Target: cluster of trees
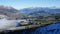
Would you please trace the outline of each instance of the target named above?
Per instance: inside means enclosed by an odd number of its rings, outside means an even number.
[[[55,19],[60,19],[60,13],[55,13],[57,14],[52,14],[50,15],[54,16]]]

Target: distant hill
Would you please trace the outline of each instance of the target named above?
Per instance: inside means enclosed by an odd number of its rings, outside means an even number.
[[[44,7],[46,8],[42,7],[44,8],[40,7],[35,7],[37,8],[25,8],[19,11],[22,13],[29,15],[44,15],[44,16],[52,14],[60,13],[60,8],[52,8]]]

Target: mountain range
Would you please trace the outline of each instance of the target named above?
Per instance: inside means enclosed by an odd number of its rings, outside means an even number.
[[[31,16],[35,15],[33,16],[37,15],[46,16],[53,14],[59,13],[60,15],[60,8],[53,8],[43,7],[39,7],[31,8],[33,7],[29,8],[26,8],[18,10],[12,7],[8,6],[0,6],[0,16],[1,14],[6,15],[11,18],[14,19],[19,18],[23,18],[27,16],[28,15],[33,15]]]
[[[52,14],[60,13],[60,8],[54,8],[42,7],[38,7],[34,8],[25,8],[19,11],[22,13],[30,15],[44,15],[44,16]]]

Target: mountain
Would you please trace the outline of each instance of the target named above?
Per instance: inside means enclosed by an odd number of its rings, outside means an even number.
[[[38,7],[34,8],[25,8],[19,11],[22,13],[29,15],[44,15],[44,16],[52,14],[60,13],[60,8],[54,8],[42,7]]]
[[[23,14],[18,12],[20,11],[12,7],[8,6],[0,6],[0,15],[3,14],[1,15],[5,15],[11,18],[12,19],[20,18],[23,17]]]

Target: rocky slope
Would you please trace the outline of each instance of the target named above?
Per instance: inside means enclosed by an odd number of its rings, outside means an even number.
[[[0,6],[0,15],[3,14],[1,15],[6,15],[11,18],[14,19],[23,17],[23,14],[22,13],[18,13],[20,12],[16,9],[12,7],[6,6]]]

